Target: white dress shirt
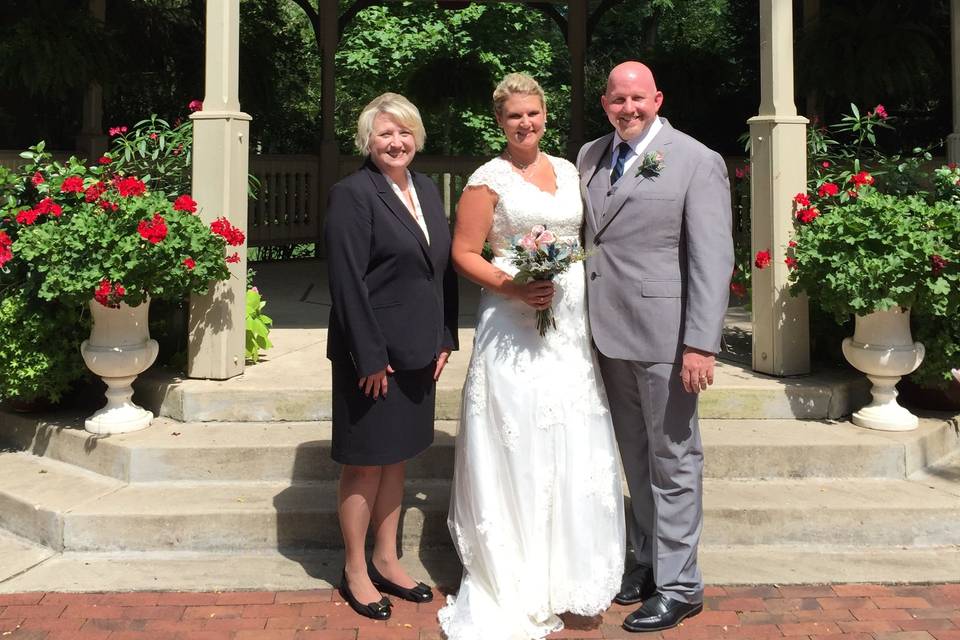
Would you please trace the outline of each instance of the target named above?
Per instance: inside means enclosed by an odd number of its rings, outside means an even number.
[[[625,161],[622,175],[626,175],[638,158],[644,154],[650,142],[664,126],[658,116],[653,121],[644,134],[627,142],[631,149]],[[621,142],[625,142],[615,130],[612,146],[611,155],[611,174],[619,152],[618,148]]]
[[[429,232],[426,223],[410,171],[405,170],[409,193],[414,206],[414,210],[410,211],[409,202],[398,185],[388,176],[385,173],[384,176],[394,192],[412,215],[423,232],[428,245],[430,242]]]

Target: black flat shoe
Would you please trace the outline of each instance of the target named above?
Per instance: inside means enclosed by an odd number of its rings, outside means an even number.
[[[382,576],[371,561],[367,563],[368,575],[374,585],[379,590],[407,601],[419,603],[432,602],[434,595],[430,587],[423,583],[418,583],[414,588],[404,588],[388,580]]]
[[[614,598],[614,602],[623,605],[635,604],[653,596],[656,592],[656,585],[653,576],[652,568],[645,565],[639,564],[623,576],[620,590]]]
[[[349,588],[344,569],[338,590],[340,594],[355,612],[362,616],[376,620],[388,620],[391,616],[391,609],[392,605],[387,597],[382,597],[380,601],[367,604],[361,604],[353,595]]]
[[[658,595],[645,601],[641,607],[626,617],[622,627],[631,632],[648,632],[666,630],[676,626],[685,619],[699,614],[702,610],[702,603],[685,603],[669,599],[662,594]]]

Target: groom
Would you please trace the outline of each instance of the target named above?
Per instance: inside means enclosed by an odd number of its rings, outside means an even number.
[[[702,611],[703,584],[696,557],[702,525],[702,482],[703,454],[697,418],[698,393],[712,383],[733,266],[731,201],[725,163],[720,156],[657,116],[663,100],[650,69],[638,62],[625,62],[612,69],[601,103],[615,131],[582,147],[577,160],[586,207],[585,246],[590,252],[586,265],[589,317],[631,497],[633,510],[626,519],[637,565],[625,575],[617,603],[644,603],[623,622],[629,631],[655,631],[669,628]]]

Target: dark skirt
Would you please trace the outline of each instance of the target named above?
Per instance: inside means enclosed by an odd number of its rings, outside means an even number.
[[[332,414],[333,424],[332,459],[339,463],[353,465],[386,465],[405,461],[419,454],[432,444],[434,435],[435,399],[434,363],[421,370],[398,371],[389,376],[387,397],[374,400],[364,395],[358,386],[359,378],[352,363],[332,361]]]

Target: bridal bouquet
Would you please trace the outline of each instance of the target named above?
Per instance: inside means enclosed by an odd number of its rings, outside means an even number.
[[[520,285],[533,280],[553,280],[555,276],[564,273],[573,263],[584,259],[585,255],[576,241],[562,242],[543,225],[535,225],[530,232],[513,240],[513,253],[510,257],[511,264],[519,269],[513,280]],[[545,336],[548,327],[556,328],[552,308],[537,310],[537,326],[540,336]]]

